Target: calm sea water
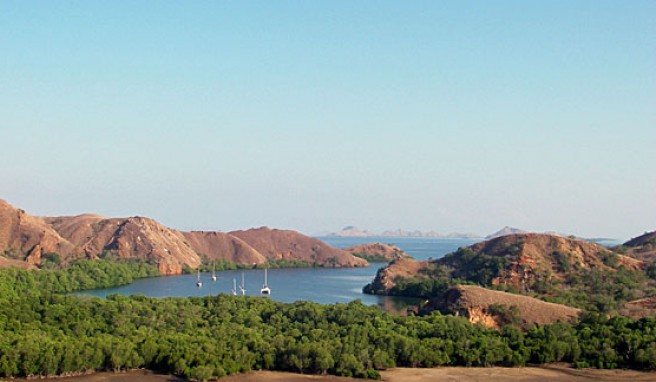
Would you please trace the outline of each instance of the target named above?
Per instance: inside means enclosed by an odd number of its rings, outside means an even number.
[[[351,268],[337,269],[329,268],[273,269],[268,270],[268,284],[272,291],[270,297],[276,301],[289,302],[308,300],[324,304],[337,303],[344,303],[359,299],[368,305],[378,305],[388,311],[403,311],[412,300],[394,297],[366,295],[362,293],[363,286],[372,281],[378,269],[386,264],[378,263],[365,268]],[[85,291],[78,293],[102,297],[112,294],[132,295],[139,294],[154,297],[181,297],[215,295],[221,293],[231,293],[234,278],[240,284],[242,270],[217,272],[217,282],[212,282],[210,273],[201,273],[202,288],[196,286],[196,275],[186,275],[140,279],[129,285],[119,287]],[[430,258],[438,258],[455,250],[459,247],[472,244],[476,240],[462,239],[375,238],[351,238],[321,237],[320,239],[338,248],[343,248],[362,243],[379,242],[396,245],[418,260],[426,260]],[[264,280],[264,270],[243,270],[247,295],[258,296]]]

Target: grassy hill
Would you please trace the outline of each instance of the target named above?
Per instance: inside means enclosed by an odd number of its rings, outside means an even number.
[[[532,297],[590,311],[615,314],[622,310],[624,303],[656,295],[656,282],[649,270],[648,264],[641,260],[621,254],[595,243],[552,235],[528,233],[503,236],[466,247],[437,260],[426,262],[415,262],[411,260],[396,261],[378,272],[376,279],[364,289],[368,293],[424,297],[429,298],[442,297],[453,285],[470,284]]]

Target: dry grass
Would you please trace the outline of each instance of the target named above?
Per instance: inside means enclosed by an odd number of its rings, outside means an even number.
[[[656,373],[652,373],[624,370],[573,369],[563,366],[555,365],[550,367],[500,368],[478,368],[448,367],[425,369],[397,368],[382,372],[383,381],[394,382],[449,381],[514,382],[539,382],[544,381],[569,382],[584,382],[588,381],[605,382],[619,382],[623,381],[642,382],[656,382]],[[280,372],[261,371],[244,374],[234,375],[220,380],[226,382],[350,382],[363,381],[358,379],[329,376],[305,375]],[[73,382],[171,382],[184,380],[173,376],[155,374],[146,370],[136,370],[125,373],[100,373],[64,379]]]

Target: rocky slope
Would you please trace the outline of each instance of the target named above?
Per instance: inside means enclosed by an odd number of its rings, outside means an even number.
[[[246,242],[235,236],[226,233],[213,231],[194,231],[190,232],[183,232],[184,237],[189,244],[199,255],[204,256],[210,259],[219,259],[226,260],[241,264],[260,264],[266,262],[267,258],[256,250]]]
[[[23,261],[29,264],[40,264],[42,254],[52,252],[65,253],[71,256],[78,256],[81,252],[41,218],[29,215],[24,211],[14,207],[0,199],[0,254],[4,254],[3,263],[7,263],[7,259]]]
[[[374,258],[382,261],[388,262],[402,258],[408,258],[410,256],[398,247],[392,245],[379,243],[371,243],[367,244],[363,244],[345,248],[344,250],[356,256],[365,258],[372,262]]]
[[[286,230],[271,229],[266,227],[261,227],[255,229],[235,231],[230,232],[229,234],[242,240],[247,243],[266,258],[272,260],[297,260],[335,267],[351,267],[368,266],[368,261],[355,257],[348,252],[331,246],[317,239],[306,236],[294,231]]]
[[[506,235],[478,243],[439,259],[428,262],[417,262],[413,260],[392,263],[375,278],[374,283],[385,288],[375,288],[383,293],[395,285],[398,277],[421,276],[430,265],[452,268],[456,277],[465,277],[483,269],[468,269],[472,268],[488,268],[489,280],[469,280],[474,282],[488,281],[493,285],[507,285],[520,289],[527,284],[535,282],[545,277],[564,278],[575,269],[585,269],[598,268],[607,270],[611,268],[606,264],[611,257],[629,269],[639,269],[645,265],[642,261],[627,256],[616,254],[601,245],[580,240],[565,238],[558,236],[542,234],[525,233],[521,234]]]
[[[570,321],[578,317],[580,310],[560,304],[545,302],[534,298],[498,291],[491,290],[477,286],[469,285],[460,285],[450,289],[440,298],[431,299],[423,309],[427,311],[438,310],[445,314],[453,314],[465,316],[473,323],[477,323],[492,328],[499,328],[506,324],[515,324],[523,328],[529,328],[535,325],[543,325],[559,321],[564,322]]]
[[[626,254],[630,256],[649,263],[656,263],[656,231],[652,232],[648,232],[642,235],[632,239],[623,244],[624,249],[626,250]]]
[[[473,283],[485,287],[506,290],[532,297],[571,304],[576,307],[613,313],[622,312],[624,304],[632,299],[649,297],[656,285],[644,270],[646,265],[643,261],[614,252],[600,245],[582,240],[552,235],[527,233],[503,236],[466,247],[433,261],[423,262],[406,259],[395,261],[379,271],[373,282],[364,289],[368,293],[443,298],[447,289],[461,283]],[[644,303],[635,306],[645,307]]]
[[[372,283],[367,286],[368,291],[365,293],[370,293],[382,295],[387,295],[396,285],[400,280],[407,279],[419,276],[422,270],[429,266],[429,262],[423,261],[418,261],[411,258],[400,258],[393,261],[386,266],[379,269]]]
[[[525,233],[502,236],[497,238],[472,245],[468,248],[475,254],[480,254],[503,260],[504,267],[497,276],[490,281],[494,285],[509,285],[519,289],[540,279],[554,277],[562,280],[578,270],[595,269],[611,270],[611,259],[616,259],[618,263],[630,269],[638,269],[644,266],[643,262],[630,257],[614,253],[607,248],[595,243],[553,235]],[[447,266],[458,267],[463,266],[463,256],[453,255],[448,255],[437,261]]]
[[[168,275],[181,273],[183,264],[192,268],[198,267],[201,263],[200,257],[185,241],[183,235],[179,232],[168,228],[151,219],[142,217],[118,218],[107,218],[97,215],[86,214],[70,217],[62,217],[44,218],[53,228],[85,254],[87,258],[96,258],[104,254],[109,253],[123,259],[137,259],[151,263],[157,266],[162,274]],[[67,252],[60,252],[65,256]]]
[[[320,241],[293,231],[274,230],[263,228],[231,233],[213,232],[182,232],[166,227],[151,219],[143,217],[111,218],[90,214],[59,217],[34,217],[0,199],[0,255],[0,266],[40,266],[42,254],[54,252],[59,254],[64,265],[72,260],[82,257],[93,259],[109,255],[125,259],[136,259],[157,265],[163,275],[181,274],[183,267],[195,268],[201,265],[203,258],[225,260],[241,264],[259,264],[271,260],[297,260],[315,263],[324,266],[344,267],[365,266],[369,263],[353,256],[348,252],[334,248]]]

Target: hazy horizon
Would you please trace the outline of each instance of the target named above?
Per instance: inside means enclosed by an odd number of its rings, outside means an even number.
[[[310,235],[335,231],[349,225],[373,231],[397,229],[488,234],[505,226],[624,240],[655,229],[656,178],[653,174],[656,157],[656,1],[508,1],[481,1],[181,2],[114,1],[106,2],[0,1],[0,143],[0,198],[35,215],[73,215],[90,212],[112,217],[142,215],[179,230],[232,230],[263,226],[297,230]]]

